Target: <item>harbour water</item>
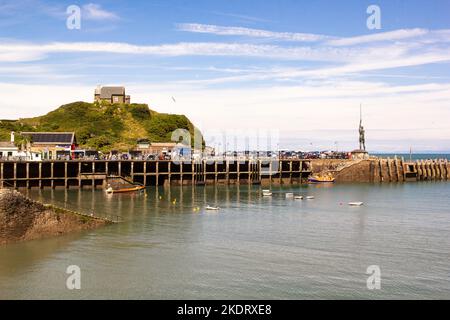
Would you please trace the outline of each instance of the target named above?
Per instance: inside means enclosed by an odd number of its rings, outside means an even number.
[[[78,234],[0,247],[0,299],[130,298],[135,299],[271,299],[450,299],[450,184],[443,181],[393,184],[338,184],[331,186],[316,185],[272,188],[273,197],[263,197],[259,186],[239,186],[148,188],[145,194],[126,194],[109,196],[99,190],[32,190],[27,193],[30,197],[83,212],[109,216],[120,216],[122,223]],[[81,270],[81,290],[67,290],[66,285],[66,267],[77,264]],[[367,289],[367,267],[377,264],[381,271],[381,290]],[[314,200],[285,199],[286,192],[315,196]],[[203,210],[207,204],[221,207],[218,212]],[[351,201],[363,201],[365,206],[351,207],[346,204]]]

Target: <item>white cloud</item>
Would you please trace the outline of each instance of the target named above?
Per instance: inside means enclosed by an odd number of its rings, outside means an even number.
[[[194,33],[201,33],[228,36],[243,36],[257,38],[266,38],[270,40],[279,40],[297,42],[322,42],[326,45],[335,46],[351,46],[365,44],[373,44],[377,42],[395,41],[413,39],[418,39],[422,42],[438,42],[443,41],[450,42],[450,30],[446,29],[440,30],[431,30],[419,28],[405,29],[401,29],[390,31],[350,37],[342,37],[319,34],[309,33],[283,32],[277,32],[261,29],[254,29],[241,27],[212,25],[195,23],[182,23],[176,25],[177,30]]]
[[[92,3],[90,3],[82,6],[82,17],[83,19],[94,20],[115,20],[119,19],[119,17],[116,13],[103,9],[100,5]]]
[[[307,61],[324,61],[328,62],[337,61],[351,61],[363,59],[385,59],[399,56],[405,52],[406,48],[395,46],[386,47],[381,50],[370,48],[362,48],[358,50],[343,48],[319,47],[287,47],[272,45],[261,45],[234,43],[212,42],[188,42],[172,44],[165,44],[149,46],[117,42],[56,42],[40,44],[34,43],[5,43],[0,43],[0,49],[8,58],[16,55],[30,55],[30,60],[34,60],[52,53],[104,53],[150,55],[165,56],[187,56],[191,55],[204,56],[216,56],[259,57],[269,59],[302,60]],[[23,57],[17,60],[23,62]]]
[[[391,41],[408,39],[417,37],[429,34],[429,31],[424,29],[417,28],[415,29],[401,29],[393,31],[376,33],[367,35],[337,39],[335,39],[328,41],[328,44],[336,46],[348,46],[360,44],[370,43],[382,41]]]
[[[274,40],[294,41],[303,42],[314,42],[329,39],[332,37],[317,34],[305,33],[279,32],[275,32],[266,30],[246,28],[242,27],[231,27],[212,25],[193,23],[185,23],[183,24],[177,24],[177,30],[196,33],[204,33],[231,36],[244,36],[262,38],[268,38]]]

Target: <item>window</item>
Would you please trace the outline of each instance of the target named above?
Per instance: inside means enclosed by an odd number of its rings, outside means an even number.
[[[117,96],[113,96],[113,101],[114,103],[118,103],[119,101],[119,97]]]

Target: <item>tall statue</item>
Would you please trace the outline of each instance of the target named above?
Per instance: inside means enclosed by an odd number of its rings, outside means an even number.
[[[359,133],[359,149],[364,151],[366,150],[365,141],[365,131],[363,126],[362,125],[362,108],[360,104],[360,116]]]

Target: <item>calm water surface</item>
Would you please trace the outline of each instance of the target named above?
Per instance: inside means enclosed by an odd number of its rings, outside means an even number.
[[[73,235],[0,247],[0,299],[118,298],[149,299],[271,299],[354,298],[358,299],[405,298],[450,299],[450,183],[420,183],[403,184],[340,184],[328,187],[316,186],[273,188],[274,195],[271,199],[262,197],[260,187],[173,187],[169,189],[147,188],[147,195],[106,195],[101,191],[56,190],[30,191],[30,197],[81,211],[122,217],[123,223]],[[80,265],[82,289],[73,291],[66,289],[66,268],[70,265]],[[381,266],[381,290],[371,291],[366,288],[366,268],[371,265]],[[314,200],[286,200],[285,192],[316,196]],[[221,206],[218,213],[204,211],[205,204]],[[364,207],[350,207],[345,204],[350,201],[365,201]]]

